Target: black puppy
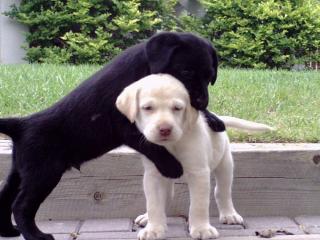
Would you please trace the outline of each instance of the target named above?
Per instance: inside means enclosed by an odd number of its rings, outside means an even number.
[[[123,89],[130,84],[151,73],[169,73],[182,81],[190,93],[192,105],[196,108],[204,111],[214,131],[224,131],[224,123],[205,110],[208,103],[208,95],[207,88],[209,83],[214,83],[217,75],[217,59],[216,52],[208,42],[191,34],[181,33],[162,33],[156,35],[146,42],[134,46],[126,50],[109,64],[80,85],[64,98],[46,110],[21,118],[0,119],[0,132],[9,135],[13,141],[13,162],[11,171],[0,194],[0,236],[18,236],[20,231],[26,240],[49,240],[54,239],[51,235],[42,233],[37,227],[34,219],[39,206],[51,192],[58,183],[64,172],[72,167],[80,168],[81,164],[99,156],[123,144],[130,146],[143,154],[153,162],[164,176],[174,178],[181,176],[183,172],[182,165],[162,147],[141,141],[142,135],[115,107],[116,98]],[[17,229],[12,225],[11,218],[12,211],[17,225]]]

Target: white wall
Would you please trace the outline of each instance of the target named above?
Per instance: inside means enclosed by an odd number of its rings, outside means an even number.
[[[26,27],[19,24],[12,20],[8,17],[1,14],[6,11],[10,10],[10,6],[13,4],[19,4],[21,0],[0,0],[0,58],[0,63],[8,64],[15,63],[21,63],[25,62],[23,59],[25,55],[25,51],[21,47],[25,42],[25,37],[24,33],[28,30]]]
[[[182,8],[179,8],[178,6],[177,13],[180,14],[182,10],[183,11],[185,10],[191,13],[200,17],[203,17],[205,13],[205,11],[199,1],[200,0],[179,0],[179,2]]]

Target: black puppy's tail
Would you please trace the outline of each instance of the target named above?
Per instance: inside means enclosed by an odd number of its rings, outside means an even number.
[[[0,133],[7,135],[13,139],[15,139],[19,137],[21,133],[21,120],[17,118],[2,118],[4,119],[0,119]]]

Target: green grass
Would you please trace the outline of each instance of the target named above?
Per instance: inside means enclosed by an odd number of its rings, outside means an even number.
[[[29,65],[0,65],[0,116],[21,116],[41,110],[49,106],[68,93],[82,81],[100,68],[99,66],[87,66],[47,65]]]
[[[230,115],[269,124],[278,130],[267,134],[256,134],[250,135],[231,132],[233,141],[268,142],[320,142],[320,73],[315,71],[305,72],[274,71],[252,70],[223,70],[219,72],[219,79],[215,86],[210,89],[210,94],[211,100],[209,108],[213,111],[221,115]]]
[[[235,131],[230,131],[232,141],[267,142],[320,142],[320,73],[315,71],[311,72],[301,72],[223,69],[219,71],[218,81],[210,90],[210,110],[220,115],[229,115],[255,121],[266,123],[277,128],[276,132],[261,134],[240,134]],[[0,116],[23,116],[40,110],[49,106],[69,92],[83,80],[99,69],[101,66],[71,66],[39,65],[0,65]]]

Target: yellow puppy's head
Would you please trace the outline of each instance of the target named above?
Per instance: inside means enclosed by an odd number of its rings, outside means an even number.
[[[135,123],[139,130],[143,133],[147,140],[156,144],[163,145],[177,141],[182,138],[183,132],[187,131],[198,118],[198,112],[191,106],[188,92],[181,82],[172,76],[167,74],[153,74],[139,80],[125,88],[122,93],[118,96],[116,103],[118,110],[126,116],[130,122]]]

